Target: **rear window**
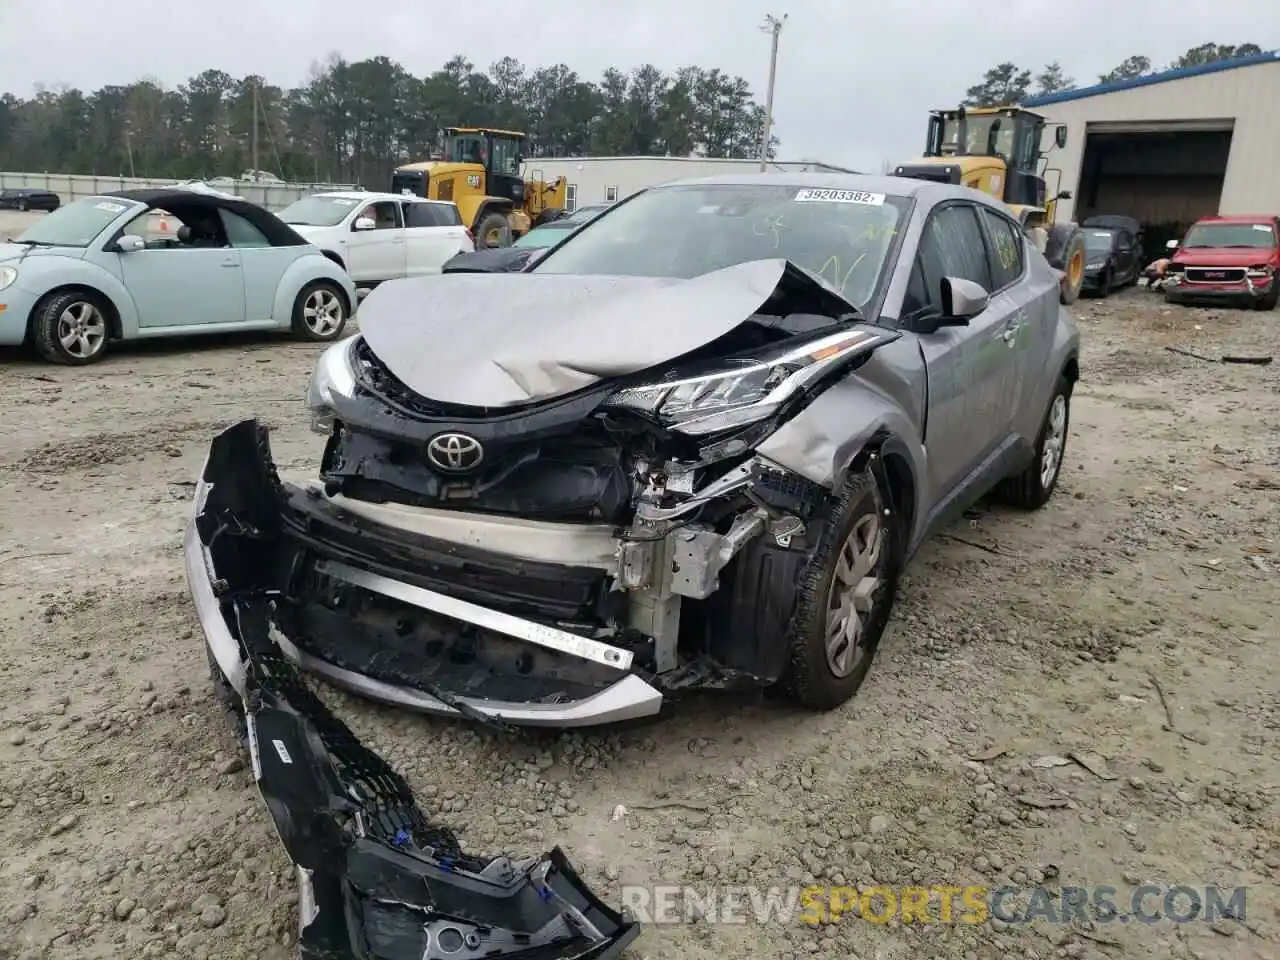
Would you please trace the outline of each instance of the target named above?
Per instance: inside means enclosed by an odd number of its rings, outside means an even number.
[[[405,218],[407,227],[459,226],[462,222],[457,207],[451,204],[427,203],[411,203],[405,205]]]

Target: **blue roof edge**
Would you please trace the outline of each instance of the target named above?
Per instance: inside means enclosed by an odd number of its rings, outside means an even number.
[[[1102,95],[1171,81],[1273,62],[1280,62],[1280,50],[1272,50],[1246,57],[1217,61],[1196,66],[1169,70],[1145,76],[1025,99],[1020,105],[1027,108],[1043,106]]]

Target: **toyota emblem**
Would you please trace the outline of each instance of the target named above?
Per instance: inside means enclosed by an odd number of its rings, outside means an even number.
[[[483,446],[474,438],[465,434],[453,433],[444,433],[432,438],[427,445],[427,456],[433,466],[445,472],[456,473],[468,472],[479,466],[484,457]]]

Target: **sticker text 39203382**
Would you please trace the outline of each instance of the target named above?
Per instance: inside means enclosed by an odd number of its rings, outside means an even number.
[[[793,199],[797,202],[825,202],[848,203],[882,206],[885,200],[885,195],[863,191],[835,189],[806,188],[799,191]]]

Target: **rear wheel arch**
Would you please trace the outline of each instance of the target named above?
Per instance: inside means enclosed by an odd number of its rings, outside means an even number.
[[[65,294],[81,293],[97,298],[105,308],[109,339],[118,340],[123,338],[123,328],[119,308],[110,296],[100,289],[92,285],[71,283],[60,285],[45,292],[34,305],[27,319],[25,341],[30,343],[34,330],[34,326],[41,310],[51,298]]]
[[[1078,356],[1072,355],[1066,361],[1062,369],[1062,376],[1072,388],[1078,382],[1080,373]]]

